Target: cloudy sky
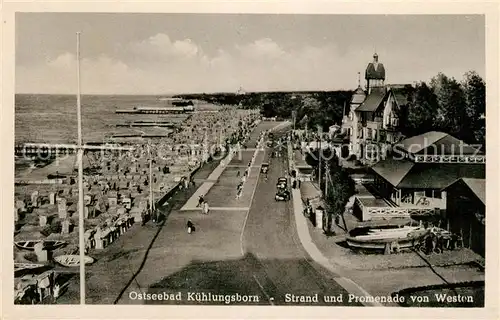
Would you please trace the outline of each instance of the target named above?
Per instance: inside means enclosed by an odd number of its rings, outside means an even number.
[[[460,79],[467,70],[474,70],[485,77],[485,40],[483,16],[440,16],[308,15],[166,14],[33,13],[22,13],[16,15],[16,93],[76,93],[75,33],[81,30],[82,92],[104,94],[161,94],[187,92],[235,91],[241,86],[247,91],[292,90],[326,90],[351,89],[357,86],[357,72],[363,73],[375,50],[386,67],[386,83],[411,83],[415,81],[427,81],[439,72]]]

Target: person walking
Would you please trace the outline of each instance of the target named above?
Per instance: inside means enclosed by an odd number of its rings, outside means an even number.
[[[191,234],[194,230],[194,226],[192,222],[190,221],[192,220],[188,220],[187,225],[186,224],[188,234]]]
[[[203,204],[204,200],[204,199],[203,195],[200,195],[199,197],[198,204],[197,206],[199,207]]]
[[[208,215],[209,211],[209,206],[207,201],[205,201],[203,205],[203,208],[204,214]]]
[[[55,304],[60,294],[60,288],[61,290],[60,286],[58,282],[55,282],[53,290],[53,301]]]
[[[240,171],[238,169],[236,177],[240,177]]]
[[[241,196],[243,187],[243,183],[240,182],[237,187],[236,199],[239,199]]]

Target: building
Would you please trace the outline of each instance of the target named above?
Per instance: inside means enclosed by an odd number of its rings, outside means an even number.
[[[247,92],[243,89],[244,88],[240,86],[239,89],[238,89],[236,94],[239,95],[245,95],[246,93]]]
[[[373,57],[373,61],[369,63],[365,71],[366,91],[361,87],[360,76],[358,72],[358,86],[351,99],[349,109],[344,116],[342,123],[342,131],[349,142],[349,154],[353,155],[363,164],[369,165],[375,163],[381,156],[385,155],[392,144],[402,139],[402,134],[398,131],[400,110],[408,105],[408,91],[411,85],[385,85],[385,68],[383,64],[378,61],[378,55],[375,53]]]
[[[374,183],[376,188],[382,196],[398,206],[419,206],[446,209],[446,192],[441,191],[455,180],[463,177],[476,178],[485,178],[485,155],[478,155],[478,150],[460,140],[455,138],[448,134],[440,132],[433,131],[403,140],[394,146],[391,157],[380,161],[371,167],[374,174]]]
[[[477,253],[484,257],[485,251],[485,222],[486,190],[485,179],[480,179],[462,178],[453,182],[442,190],[448,194],[446,217],[446,224],[449,231],[462,236],[464,242],[464,246],[470,248]]]
[[[375,216],[387,218],[394,216],[399,216],[417,214],[438,214],[445,218],[448,204],[448,198],[447,193],[444,189],[458,179],[464,178],[485,179],[485,155],[479,153],[477,149],[445,133],[434,131],[402,140],[393,146],[387,158],[378,162],[370,168],[374,178],[373,184],[368,185],[374,197],[357,197],[355,204],[358,215],[362,220],[369,220]]]

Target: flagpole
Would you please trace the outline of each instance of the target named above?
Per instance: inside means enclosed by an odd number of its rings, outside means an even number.
[[[81,116],[81,103],[80,80],[80,32],[77,32],[77,46],[76,50],[77,70],[77,103],[78,137],[77,145],[78,149],[77,159],[78,163],[78,178],[79,200],[78,199],[79,207],[79,243],[80,265],[80,304],[85,304],[85,260],[84,258],[85,254],[84,250],[85,246],[84,241],[84,217],[83,194],[83,154],[82,139]]]
[[[154,209],[153,189],[153,185],[152,168],[152,157],[150,147],[151,147],[150,142],[151,141],[148,141],[148,145],[149,167],[149,185],[150,197],[149,195],[150,203],[150,211],[151,213],[150,218],[153,219]]]

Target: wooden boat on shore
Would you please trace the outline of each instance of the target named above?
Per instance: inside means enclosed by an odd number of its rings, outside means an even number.
[[[60,256],[54,257],[54,260],[61,265],[67,267],[76,267],[80,265],[80,256],[78,255],[62,255]],[[95,261],[94,258],[88,256],[84,256],[84,259],[85,265],[91,264]]]
[[[347,243],[351,248],[377,250],[385,250],[386,246],[389,244],[396,246],[400,249],[410,248],[418,244],[423,237],[430,231],[422,227],[405,226],[403,227],[389,228],[375,229],[363,227],[353,229],[346,238]]]
[[[14,272],[17,272],[25,270],[35,269],[45,267],[45,265],[44,264],[28,263],[19,262],[15,262],[14,265]]]
[[[67,244],[67,242],[66,241],[58,240],[27,240],[25,241],[18,241],[14,242],[15,246],[18,248],[23,250],[34,251],[35,245],[38,243],[42,242],[43,244],[43,249],[46,250],[54,250],[59,248]]]

